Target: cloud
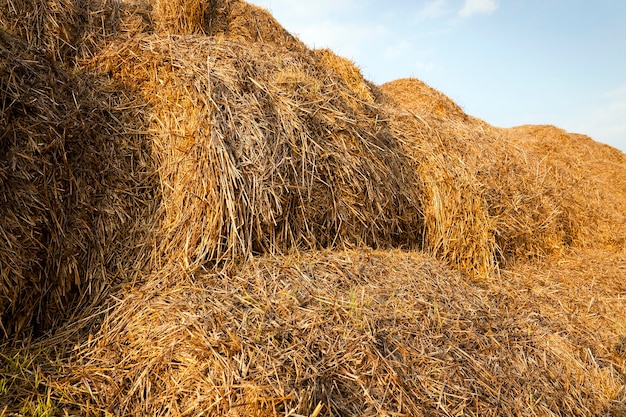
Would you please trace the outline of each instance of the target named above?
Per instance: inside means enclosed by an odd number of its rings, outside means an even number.
[[[327,20],[312,23],[304,24],[295,32],[301,40],[311,47],[320,48],[331,48],[335,53],[353,60],[357,60],[365,57],[370,53],[370,49],[372,44],[388,38],[388,29],[381,25],[372,25],[365,22],[346,22],[340,25],[333,21]]]
[[[418,14],[418,19],[433,19],[441,17],[449,12],[449,8],[446,0],[432,0],[427,2]]]
[[[458,14],[462,17],[469,17],[476,14],[492,14],[498,7],[498,0],[465,0],[464,6]]]
[[[626,84],[623,85],[613,90],[609,91],[604,94],[603,95],[604,98],[611,98],[620,97],[624,99],[626,99]]]

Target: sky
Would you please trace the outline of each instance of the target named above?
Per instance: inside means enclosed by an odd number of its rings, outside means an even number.
[[[553,124],[570,132],[581,133],[626,152],[626,1],[622,0],[357,0],[247,0],[270,11],[284,27],[311,47],[328,48],[353,61],[367,78],[377,84],[408,77],[416,77],[450,97],[468,113],[501,128],[527,124]]]

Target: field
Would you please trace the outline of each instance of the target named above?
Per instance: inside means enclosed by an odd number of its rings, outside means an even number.
[[[550,126],[495,127],[468,114],[449,98],[417,79],[402,79],[378,86],[364,79],[356,65],[328,50],[310,49],[280,26],[268,12],[239,0],[2,0],[0,12],[0,416],[147,416],[626,416],[626,186],[626,154],[588,138]]]

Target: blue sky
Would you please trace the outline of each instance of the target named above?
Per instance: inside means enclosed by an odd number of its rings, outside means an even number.
[[[389,0],[384,2],[369,0],[251,0],[250,2],[268,9],[285,28],[312,47],[327,47],[355,62],[367,78],[378,84],[404,77],[417,77],[452,98],[469,113],[497,126],[507,127],[525,124],[553,124],[572,132],[583,133],[626,152],[626,0]]]

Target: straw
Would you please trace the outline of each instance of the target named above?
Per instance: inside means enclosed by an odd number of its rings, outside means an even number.
[[[626,400],[626,188],[626,156],[620,151],[550,126],[495,127],[468,114],[445,95],[416,79],[399,80],[377,87],[365,79],[355,64],[327,50],[311,50],[282,28],[267,11],[238,0],[205,1],[9,0],[0,3],[0,371],[0,415],[87,415],[376,416],[462,415],[555,416],[624,415]]]

